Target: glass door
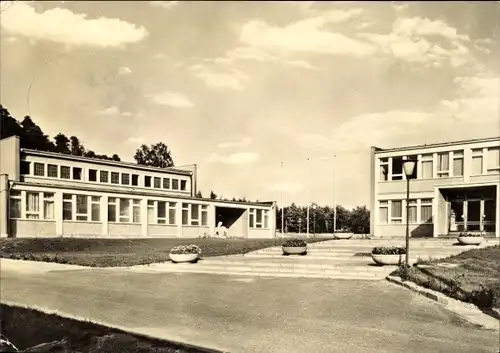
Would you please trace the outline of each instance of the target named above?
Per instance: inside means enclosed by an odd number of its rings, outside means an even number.
[[[480,231],[481,229],[482,218],[481,209],[481,200],[467,200],[467,208],[466,229],[469,231]]]
[[[495,210],[496,206],[496,200],[484,200],[484,204],[483,223],[484,231],[489,232],[495,232],[496,218],[496,214]]]

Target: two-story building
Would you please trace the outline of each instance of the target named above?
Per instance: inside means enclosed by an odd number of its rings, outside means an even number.
[[[371,234],[375,237],[405,237],[406,219],[410,225],[410,233],[412,237],[433,237],[458,235],[462,231],[484,231],[489,236],[500,236],[500,137],[387,149],[371,147]],[[410,180],[410,197],[408,214],[406,214],[406,177],[403,171],[402,162],[404,158],[417,159],[416,169]]]
[[[212,234],[219,224],[227,227],[227,236],[249,238],[272,238],[275,234],[276,202],[237,202],[199,198],[195,197],[196,174],[191,170],[176,168],[158,168],[128,163],[33,150],[20,149],[19,137],[13,136],[0,141],[0,236],[5,237],[157,237],[181,237],[190,238]]]

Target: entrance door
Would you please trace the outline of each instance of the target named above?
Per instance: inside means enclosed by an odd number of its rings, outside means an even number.
[[[450,204],[451,211],[450,209],[449,232],[459,232],[464,231],[465,227],[464,218],[464,200],[459,200],[457,201],[451,201]]]
[[[484,212],[483,221],[484,231],[489,232],[495,232],[496,214],[495,210],[496,204],[496,200],[484,200]]]
[[[466,226],[467,230],[472,231],[480,231],[481,229],[481,225],[482,221],[481,220],[482,216],[481,211],[481,201],[479,200],[468,200],[467,203],[467,213]]]

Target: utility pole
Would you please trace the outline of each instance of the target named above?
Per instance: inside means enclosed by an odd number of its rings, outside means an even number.
[[[281,162],[281,185],[282,183],[281,190],[281,206],[282,210],[281,219],[281,233],[282,239],[284,236],[284,219],[285,215],[284,198],[284,177],[283,166],[283,162]]]
[[[308,191],[307,210],[307,223],[306,227],[307,231],[307,238],[309,238],[309,228],[310,210],[310,204],[311,192],[310,173],[310,160],[311,159],[307,158],[308,170]]]
[[[336,229],[337,214],[336,207],[336,166],[335,164],[336,160],[336,156],[337,155],[333,154],[333,164],[332,162],[333,168],[333,210],[334,214],[333,227],[333,233],[335,233]]]

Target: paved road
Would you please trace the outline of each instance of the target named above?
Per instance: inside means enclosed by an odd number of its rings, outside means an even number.
[[[144,274],[97,269],[31,273],[27,270],[15,271],[4,265],[1,275],[1,300],[24,304],[30,304],[61,312],[149,332],[163,337],[221,349],[235,353],[242,352],[284,353],[305,352],[315,353],[384,352],[497,353],[499,345],[499,332],[478,329],[435,303],[397,286],[383,281],[378,282],[285,278],[256,278],[198,274]]]

